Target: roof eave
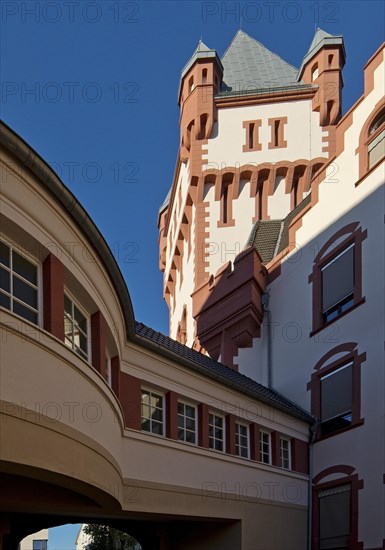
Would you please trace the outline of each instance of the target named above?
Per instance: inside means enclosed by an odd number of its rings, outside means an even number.
[[[135,336],[135,319],[131,299],[124,278],[116,261],[104,238],[88,214],[76,198],[42,157],[22,138],[4,122],[0,120],[0,143],[11,155],[15,157],[43,184],[45,188],[61,205],[75,222],[88,239],[101,259],[115,287],[121,305],[126,327],[126,334],[129,339]]]

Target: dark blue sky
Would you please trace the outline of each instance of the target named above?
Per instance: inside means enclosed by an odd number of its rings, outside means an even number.
[[[158,269],[157,222],[158,209],[171,185],[179,140],[177,93],[180,71],[191,55],[200,38],[222,56],[239,27],[296,67],[300,65],[318,25],[329,33],[344,35],[347,58],[344,74],[343,112],[358,99],[363,89],[363,66],[384,40],[384,5],[383,1],[307,1],[190,2],[62,1],[3,1],[1,5],[2,32],[1,37],[2,118],[50,163],[87,210],[113,250],[127,283],[137,319],[163,332],[168,332],[168,312],[162,297],[162,276]]]

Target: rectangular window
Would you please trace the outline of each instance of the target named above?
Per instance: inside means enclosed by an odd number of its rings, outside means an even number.
[[[369,168],[375,165],[380,160],[385,157],[385,128],[368,146],[369,164]]]
[[[64,297],[64,315],[65,337],[65,344],[85,359],[88,359],[88,320],[85,314],[82,313],[74,301],[65,294]]]
[[[321,378],[321,430],[322,436],[351,425],[352,417],[353,387],[353,362],[351,362],[322,377]]]
[[[213,413],[209,413],[209,448],[214,449],[220,451],[224,451],[224,421],[223,417]]]
[[[351,245],[321,268],[322,278],[322,307],[323,319],[325,323],[331,321],[354,304],[354,244]]]
[[[235,425],[235,447],[236,455],[246,458],[249,458],[249,429],[248,425],[236,422]]]
[[[319,491],[318,495],[319,501],[319,511],[320,537],[319,546],[320,550],[332,549],[349,550],[350,526],[350,500],[351,490],[350,485],[343,485],[343,486],[332,488],[327,490]]]
[[[197,420],[196,407],[193,405],[178,401],[178,406],[178,440],[191,443],[196,444],[197,428]]]
[[[0,241],[0,306],[4,307],[31,322],[38,324],[38,270],[36,265],[17,252],[14,248]]]
[[[143,389],[141,397],[141,424],[142,430],[150,432],[155,434],[162,435],[164,434],[164,398],[161,394],[151,391]]]
[[[47,550],[47,540],[33,540],[33,550]]]
[[[287,469],[291,469],[291,443],[289,439],[284,438],[280,438],[280,467]]]
[[[260,462],[267,464],[271,464],[271,435],[269,432],[265,432],[261,430],[260,433]]]

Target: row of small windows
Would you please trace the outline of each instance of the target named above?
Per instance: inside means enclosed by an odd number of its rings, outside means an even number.
[[[142,388],[141,399],[141,426],[142,430],[159,435],[165,435],[165,399],[163,394]],[[193,404],[178,400],[177,411],[177,437],[178,441],[198,445],[198,426],[197,407]],[[209,412],[208,418],[209,434],[209,448],[221,452],[225,452],[226,444],[225,417],[215,412]],[[245,458],[250,458],[250,432],[248,424],[235,421],[235,455]],[[272,464],[272,449],[271,432],[260,429],[259,434],[260,453],[259,461],[265,464]],[[291,469],[291,443],[289,438],[280,437],[280,468]]]

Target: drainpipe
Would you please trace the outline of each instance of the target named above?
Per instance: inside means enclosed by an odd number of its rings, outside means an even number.
[[[269,308],[268,309],[270,294],[270,289],[262,294],[261,298],[263,309],[266,315],[267,321],[267,386],[270,390],[272,387],[272,335],[271,312]]]
[[[312,550],[312,501],[313,503],[312,494],[312,489],[313,467],[313,447],[316,437],[318,429],[318,421],[310,426],[309,447],[309,475],[308,498],[308,515],[307,524],[308,540],[307,549]]]

